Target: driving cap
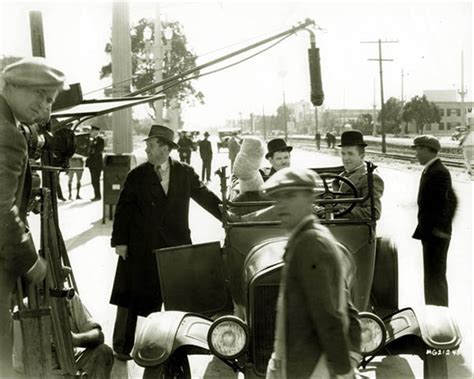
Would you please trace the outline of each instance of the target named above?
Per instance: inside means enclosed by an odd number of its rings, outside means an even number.
[[[438,139],[432,135],[421,135],[423,136],[419,136],[414,139],[412,148],[414,148],[417,146],[423,146],[431,149],[437,152],[439,152],[441,148],[441,147],[440,143]]]
[[[174,148],[179,148],[179,144],[178,146],[174,141],[174,131],[171,129],[165,126],[161,125],[152,125],[149,133],[148,137],[143,140],[145,141],[149,140],[153,138],[157,138],[162,140],[168,143]]]
[[[344,131],[341,135],[341,143],[337,146],[341,147],[348,146],[360,146],[364,147],[368,145],[363,141],[363,135],[360,131],[356,130],[347,130],[349,131]]]
[[[62,90],[68,90],[69,86],[65,81],[65,77],[63,73],[57,69],[52,67],[45,58],[39,57],[33,57],[31,58],[24,58],[16,62],[5,67],[3,71],[3,78],[6,83],[10,83],[16,85],[28,87],[35,87]]]
[[[287,145],[284,139],[279,138],[275,138],[275,139],[270,140],[267,145],[267,153],[265,156],[266,159],[268,159],[270,155],[274,153],[275,152],[282,151],[286,151],[291,152],[293,148],[292,146]]]
[[[274,174],[264,183],[260,189],[266,195],[270,197],[276,193],[289,190],[294,191],[304,190],[308,191],[317,192],[317,189],[322,181],[317,173],[309,169],[285,168],[278,171]]]

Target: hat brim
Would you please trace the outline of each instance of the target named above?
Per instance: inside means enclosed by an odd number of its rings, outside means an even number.
[[[151,139],[160,139],[170,144],[173,148],[178,149],[179,147],[179,145],[173,141],[164,137],[158,136],[151,136],[144,139],[143,140],[143,141],[147,141]]]
[[[307,191],[315,193],[320,193],[322,189],[318,189],[318,187],[314,187],[293,185],[288,185],[286,186],[281,186],[271,189],[264,189],[261,191],[265,196],[270,197],[280,192],[287,191]]]
[[[336,146],[341,147],[357,146],[365,147],[368,146],[366,143],[360,143],[358,144],[340,144]]]
[[[284,152],[285,151],[290,152],[294,149],[293,148],[292,146],[286,146],[281,148],[275,149],[266,153],[265,158],[268,159],[270,155],[276,152],[280,152],[280,151]]]

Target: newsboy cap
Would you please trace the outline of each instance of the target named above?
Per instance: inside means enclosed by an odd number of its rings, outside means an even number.
[[[368,145],[364,142],[363,135],[360,131],[356,130],[347,130],[349,131],[344,131],[341,135],[341,143],[337,146],[341,147],[348,146],[360,146],[364,147]]]
[[[32,57],[30,58],[24,58],[16,62],[5,67],[3,71],[3,76],[5,83],[10,83],[16,85],[28,87],[34,87],[63,90],[68,90],[69,86],[65,81],[65,77],[63,73],[57,69],[52,67],[45,58],[39,57]]]
[[[162,140],[168,143],[174,148],[179,148],[179,145],[174,142],[174,131],[171,129],[165,126],[161,125],[152,125],[149,133],[148,137],[143,140],[145,141],[149,140],[153,138],[157,138]]]
[[[268,159],[270,155],[274,153],[274,152],[283,151],[291,152],[293,148],[292,146],[287,145],[284,139],[280,138],[276,138],[271,140],[270,140],[267,145],[267,152],[265,156],[266,159]]]
[[[441,151],[441,146],[439,140],[435,137],[432,135],[423,135],[415,138],[411,147],[414,148],[417,146],[422,146],[427,147],[437,152]]]
[[[303,190],[317,192],[322,181],[317,173],[310,169],[290,168],[284,168],[275,173],[264,183],[260,189],[266,195],[270,197],[275,194],[281,191],[285,191],[289,190],[294,191]]]

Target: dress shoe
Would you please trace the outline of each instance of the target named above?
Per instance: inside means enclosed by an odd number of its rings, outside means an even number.
[[[113,353],[116,358],[121,361],[125,362],[132,359],[133,358],[129,355],[131,354],[127,354],[114,351]]]
[[[92,201],[97,201],[101,200],[100,196],[99,198],[95,197],[90,200]]]

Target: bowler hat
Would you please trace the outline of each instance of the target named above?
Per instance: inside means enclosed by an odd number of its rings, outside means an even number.
[[[360,146],[364,147],[368,145],[363,141],[363,136],[361,132],[357,130],[348,130],[350,131],[346,131],[341,134],[341,143],[337,146],[341,147],[348,146]]]
[[[211,136],[210,135],[207,131],[205,133],[204,131],[204,136],[207,137]]]
[[[267,152],[265,156],[267,160],[272,153],[279,151],[286,151],[291,152],[293,148],[292,146],[288,146],[285,141],[286,140],[279,138],[278,138],[270,140],[267,144]]]
[[[441,148],[441,147],[440,143],[438,139],[432,135],[421,135],[423,136],[419,136],[414,139],[412,148],[414,148],[417,146],[422,146],[427,147],[437,152],[439,152]]]
[[[174,148],[179,148],[179,144],[178,146],[174,141],[174,131],[171,129],[165,126],[161,125],[152,125],[149,133],[148,137],[143,140],[146,141],[152,138],[157,138],[162,140],[168,143]]]
[[[39,57],[34,57],[30,58],[24,58],[16,62],[5,67],[3,71],[3,78],[5,82],[20,86],[31,87],[48,88],[62,90],[68,90],[69,88],[65,81],[65,77],[63,73],[57,69],[52,67],[45,58]]]
[[[303,190],[316,192],[322,182],[318,174],[312,170],[299,168],[286,168],[279,170],[275,173],[262,185],[261,190],[264,194],[270,197],[276,193],[285,190],[292,190],[290,191]]]

